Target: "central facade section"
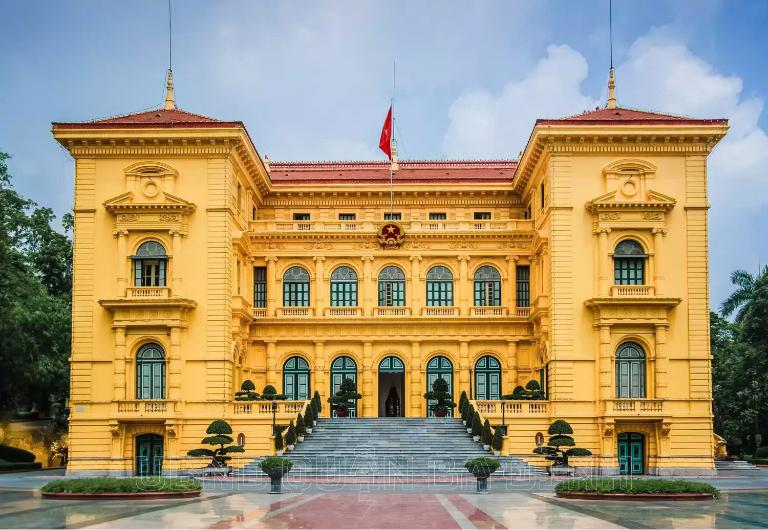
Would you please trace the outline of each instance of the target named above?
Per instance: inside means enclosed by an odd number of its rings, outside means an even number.
[[[241,296],[253,299],[253,319],[241,319],[241,380],[252,379],[258,388],[270,383],[292,400],[305,400],[317,391],[325,401],[347,377],[355,381],[362,397],[350,414],[361,417],[428,416],[428,404],[422,396],[439,376],[448,382],[455,397],[463,391],[475,399],[494,400],[533,379],[545,383],[545,361],[537,353],[543,315],[532,312],[531,303],[539,293],[532,279],[536,269],[534,230],[527,210],[509,186],[516,166],[511,162],[412,163],[399,171],[395,194],[390,195],[388,164],[271,164],[274,188],[259,209],[254,208],[235,267],[253,266],[253,272],[238,269],[240,278],[253,278],[253,285],[239,287]]]

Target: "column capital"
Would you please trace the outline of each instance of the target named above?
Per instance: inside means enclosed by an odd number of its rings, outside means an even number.
[[[604,227],[602,228],[597,228],[593,230],[593,234],[596,235],[606,234],[606,235],[611,233],[611,228]]]
[[[117,229],[113,231],[113,236],[116,237],[123,237],[128,235],[129,231],[126,229]]]
[[[320,340],[316,340],[315,342],[314,340],[314,345],[317,346],[323,346],[325,345],[325,341]]]
[[[178,229],[171,229],[167,232],[172,236],[178,236],[180,237],[184,235],[182,230]]]
[[[265,262],[270,263],[275,263],[278,261],[278,257],[274,256],[275,255],[272,255],[264,257]]]
[[[324,262],[326,259],[326,257],[324,256],[315,256],[314,258],[313,256],[313,261],[320,263]]]
[[[371,263],[375,259],[373,255],[365,255],[360,257],[361,261],[366,262],[370,261]]]
[[[519,256],[515,255],[509,255],[505,257],[506,261],[509,261],[516,262],[519,260]]]
[[[420,255],[413,255],[409,257],[410,261],[420,261],[422,260],[422,256]]]
[[[461,262],[466,262],[470,261],[471,257],[469,255],[465,254],[463,255],[461,255],[457,256],[457,259]]]
[[[653,228],[652,230],[652,234],[655,235],[659,235],[664,236],[667,234],[667,230],[664,228]]]

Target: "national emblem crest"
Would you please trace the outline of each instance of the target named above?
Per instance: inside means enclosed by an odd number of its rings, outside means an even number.
[[[398,249],[402,244],[405,236],[402,227],[395,223],[387,223],[382,225],[379,231],[378,237],[379,243],[382,249]]]

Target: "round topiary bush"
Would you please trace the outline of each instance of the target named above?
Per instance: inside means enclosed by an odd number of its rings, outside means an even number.
[[[485,457],[482,457],[474,459],[465,462],[465,468],[471,473],[477,477],[488,477],[500,467],[500,462],[496,459]]]

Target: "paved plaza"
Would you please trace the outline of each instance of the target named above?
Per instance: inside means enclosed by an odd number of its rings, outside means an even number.
[[[489,495],[475,495],[473,482],[392,484],[341,484],[318,482],[286,482],[282,496],[269,495],[267,481],[231,482],[206,482],[203,495],[197,499],[125,501],[67,501],[42,499],[35,489],[62,472],[43,472],[0,475],[0,527],[5,528],[308,528],[473,528],[481,529],[548,528],[768,528],[768,468],[706,480],[723,489],[722,499],[709,502],[658,502],[578,501],[559,499],[552,494],[553,483],[549,479],[492,481]]]

